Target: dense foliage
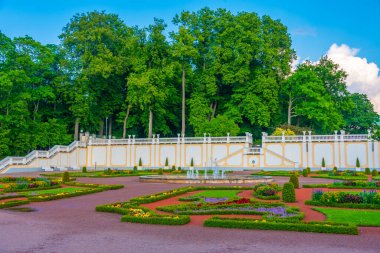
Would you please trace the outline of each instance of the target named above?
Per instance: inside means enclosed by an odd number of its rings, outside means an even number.
[[[184,11],[173,18],[175,30],[167,33],[164,20],[157,19],[147,28],[129,27],[117,15],[94,11],[75,15],[63,29],[60,45],[43,45],[29,36],[10,39],[0,31],[0,158],[9,155],[22,155],[34,149],[45,149],[57,144],[66,144],[77,138],[81,130],[108,136],[126,137],[130,135],[151,137],[154,132],[163,136],[175,136],[180,133],[190,136],[203,136],[204,132],[216,136],[241,134],[248,131],[259,137],[262,131],[273,132],[277,126],[298,133],[305,128],[320,133],[329,133],[337,129],[344,129],[353,133],[363,132],[373,127],[378,117],[367,97],[361,94],[350,94],[347,90],[345,81],[346,73],[325,56],[316,65],[309,62],[301,64],[292,74],[291,64],[295,57],[287,27],[279,21],[267,16],[259,16],[255,13],[242,12],[234,14],[224,9],[213,10],[204,8],[196,12]]]

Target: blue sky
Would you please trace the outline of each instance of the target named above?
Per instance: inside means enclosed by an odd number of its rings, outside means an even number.
[[[268,14],[273,18],[280,19],[288,27],[293,39],[293,45],[301,59],[309,58],[316,61],[334,43],[340,44],[344,43],[352,47],[360,49],[359,55],[380,65],[380,51],[378,47],[380,43],[380,23],[377,17],[380,11],[380,0],[345,1],[325,0],[316,1],[256,0],[171,0],[162,0],[158,1],[148,0],[116,0],[112,1],[100,0],[68,0],[60,1],[52,0],[48,1],[42,0],[0,0],[0,31],[11,37],[29,35],[43,43],[59,43],[58,37],[63,26],[69,22],[70,18],[76,13],[94,10],[104,10],[108,12],[116,13],[129,25],[145,26],[152,23],[153,17],[163,18],[169,25],[173,16],[183,10],[190,10],[194,11],[206,6],[213,8],[224,7],[234,12],[245,11],[256,12],[260,15]]]

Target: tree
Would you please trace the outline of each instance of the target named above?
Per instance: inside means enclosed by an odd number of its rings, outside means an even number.
[[[193,58],[197,55],[197,51],[194,47],[194,43],[195,39],[193,35],[189,32],[189,27],[191,20],[189,20],[191,16],[189,12],[182,12],[180,16],[176,15],[172,22],[179,27],[177,33],[172,32],[171,35],[174,43],[172,45],[173,57],[178,60],[181,66],[182,70],[182,111],[181,118],[182,122],[181,127],[181,133],[185,136],[186,128],[185,119],[186,95],[185,89],[186,73],[186,69],[189,68]]]

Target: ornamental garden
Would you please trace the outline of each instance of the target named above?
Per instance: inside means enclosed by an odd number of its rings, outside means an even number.
[[[362,172],[342,171],[333,168],[332,170],[311,172],[308,168],[301,171],[265,171],[253,173],[253,176],[260,175],[269,175],[278,178],[288,177],[289,181],[281,185],[275,182],[251,185],[217,186],[192,186],[180,187],[167,191],[131,198],[121,202],[109,203],[104,198],[104,204],[94,206],[94,211],[113,213],[120,216],[120,222],[141,223],[150,226],[159,225],[182,226],[195,225],[225,229],[273,230],[360,235],[360,227],[380,227],[380,183],[377,171],[366,170]],[[84,167],[82,172],[44,174],[40,177],[6,177],[0,178],[0,209],[11,209],[17,206],[24,206],[31,202],[51,201],[88,194],[95,194],[102,191],[121,189],[124,185],[108,184],[92,184],[79,182],[82,177],[127,177],[145,175],[183,173],[179,170],[123,171],[116,171],[109,169],[102,171],[88,171]],[[322,178],[331,183],[317,184],[299,184],[307,178]],[[140,183],[143,188],[145,183]]]

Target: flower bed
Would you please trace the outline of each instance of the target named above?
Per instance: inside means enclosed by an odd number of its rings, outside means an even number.
[[[345,171],[331,170],[333,171],[329,171],[323,174],[313,175],[310,177],[315,178],[326,178],[330,179],[349,180],[366,180],[369,178],[363,172],[359,172],[347,170]]]
[[[122,214],[121,221],[124,222],[141,223],[150,224],[173,225],[182,225],[186,224],[190,222],[190,217],[187,215],[160,215],[149,209],[138,205],[136,203],[126,202],[121,202],[112,204],[99,206],[96,207],[96,211],[101,212],[108,212]]]
[[[3,188],[3,192],[13,192],[26,191],[38,189],[44,189],[59,188],[60,186],[60,182],[56,180],[52,180],[44,178],[39,178],[17,177],[3,177],[5,178],[1,178],[1,182],[5,182],[6,183]]]
[[[234,228],[249,229],[272,230],[282,230],[289,231],[310,232],[323,233],[346,234],[358,235],[358,230],[356,226],[343,223],[321,222],[307,222],[291,220],[268,220],[246,219],[238,219],[226,218],[214,217],[209,219],[204,222],[204,226],[209,227]]]
[[[346,181],[342,182],[335,182],[331,184],[307,184],[302,186],[305,188],[326,188],[345,189],[380,189],[380,182],[374,182],[368,181],[370,182],[362,181]]]
[[[375,209],[380,208],[380,195],[375,191],[365,191],[356,193],[344,192],[324,192],[321,190],[316,190],[312,192],[312,197],[311,201],[307,201],[304,203],[309,205],[324,206],[340,207],[353,208],[368,208]]]
[[[280,191],[281,188],[276,184],[274,183],[264,184],[266,183],[260,183],[262,184],[255,185],[253,189],[253,196],[260,199],[267,200],[279,200],[280,198],[280,196],[276,194]]]

